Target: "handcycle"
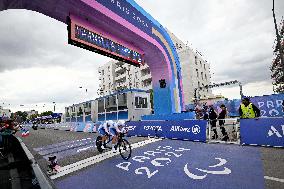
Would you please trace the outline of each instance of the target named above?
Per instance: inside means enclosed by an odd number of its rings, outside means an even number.
[[[125,133],[119,133],[118,136],[118,141],[116,145],[116,148],[118,148],[120,154],[123,159],[128,160],[131,156],[131,154],[132,152],[130,143],[123,137],[125,137]],[[112,141],[112,137],[109,135],[108,134],[108,138],[107,142],[103,142],[105,143],[103,144],[102,137],[103,136],[98,136],[96,140],[96,144],[97,148],[100,153],[104,151],[104,149],[102,149],[102,145],[103,145],[106,146],[108,148],[106,145]]]

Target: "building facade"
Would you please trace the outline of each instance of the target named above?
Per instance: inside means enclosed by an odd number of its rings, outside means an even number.
[[[210,65],[199,52],[194,50],[188,46],[179,39],[172,33],[168,31],[170,35],[178,53],[181,65],[182,72],[183,84],[184,100],[185,104],[189,104],[193,102],[195,95],[195,89],[196,91],[197,98],[211,98],[214,96],[211,89],[206,89],[200,90],[196,88],[207,86],[205,85],[210,85],[211,81],[210,69]],[[112,93],[116,91],[127,89],[138,89],[147,90],[152,89],[152,81],[150,69],[146,64],[140,67],[136,67],[122,62],[110,61],[105,65],[99,68],[100,80],[101,82],[98,93],[100,95],[107,95]]]
[[[134,89],[130,90],[125,90],[115,93],[97,98],[97,99],[73,105],[65,108],[65,122],[94,122],[112,120],[116,121],[117,120],[123,120],[127,121],[130,120],[134,121],[141,120],[141,116],[151,114],[150,94],[148,92],[141,90]]]
[[[200,52],[195,50],[184,43],[179,39],[171,32],[167,30],[175,46],[178,53],[181,66],[183,82],[183,86],[184,98],[185,104],[189,104],[192,103],[195,97],[195,88],[196,90],[196,97],[200,99],[203,98],[211,98],[214,96],[211,89],[205,89],[201,90],[197,89],[197,88],[206,86],[211,84],[210,65],[205,59]]]
[[[0,117],[11,117],[11,110],[9,109],[4,109],[1,105],[0,108]]]
[[[99,68],[99,72],[100,76],[99,79],[101,83],[100,83],[99,87],[98,94],[103,96],[112,94],[113,93],[117,91],[119,91],[127,89],[137,89],[146,90],[152,89],[152,79],[150,71],[150,69],[146,64],[140,67],[141,68],[137,67],[118,61],[110,61],[105,65]]]
[[[38,111],[32,110],[28,111],[24,111],[27,113],[27,118],[29,119],[32,117],[30,116],[37,115],[38,115]]]

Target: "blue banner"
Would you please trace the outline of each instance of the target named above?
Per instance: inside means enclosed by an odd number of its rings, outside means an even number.
[[[261,111],[261,116],[268,117],[277,117],[284,116],[283,108],[282,107],[282,103],[284,99],[284,94],[276,94],[274,95],[269,95],[259,96],[253,97],[250,99],[252,103],[253,103],[257,106],[258,106]]]
[[[174,139],[188,140],[206,142],[206,128],[207,122],[204,120],[185,120],[183,121],[138,121],[126,122],[126,127],[128,130],[128,135],[133,136],[137,135],[138,136],[153,136],[169,138]]]
[[[241,119],[240,122],[240,126],[241,144],[262,145],[284,147],[284,118],[261,118],[257,120],[255,119]]]

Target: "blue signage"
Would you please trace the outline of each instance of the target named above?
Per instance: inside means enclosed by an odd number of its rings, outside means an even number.
[[[207,122],[204,120],[185,120],[181,121],[136,121],[128,122],[126,123],[126,127],[128,130],[128,135],[133,136],[135,135],[140,136],[153,136],[169,138],[174,139],[188,140],[195,141],[199,141],[206,142],[206,128]]]
[[[284,98],[284,94],[276,94],[274,95],[269,95],[259,96],[253,97],[250,99],[252,103],[253,103],[257,106],[258,106],[261,111],[261,116],[268,117],[277,117],[284,116],[282,105]]]
[[[240,122],[240,126],[241,144],[259,145],[263,145],[274,146],[284,147],[284,118],[262,118],[258,119],[241,119]]]
[[[96,46],[102,48],[107,51],[120,55],[132,61],[139,62],[137,63],[142,63],[142,56],[137,52],[126,47],[98,34],[83,27],[76,24],[75,25],[75,38],[79,39]]]
[[[145,16],[135,8],[129,3],[127,1],[123,0],[95,0],[117,14],[137,27],[143,31],[147,33],[152,35],[152,22]]]

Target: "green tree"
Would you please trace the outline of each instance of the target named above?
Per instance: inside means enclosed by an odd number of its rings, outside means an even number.
[[[12,113],[11,117],[15,120],[19,122],[22,122],[27,120],[27,116],[28,116],[27,112],[18,111],[14,113]]]
[[[43,112],[39,115],[42,116],[48,116],[53,114],[53,112],[51,111],[47,111]]]

